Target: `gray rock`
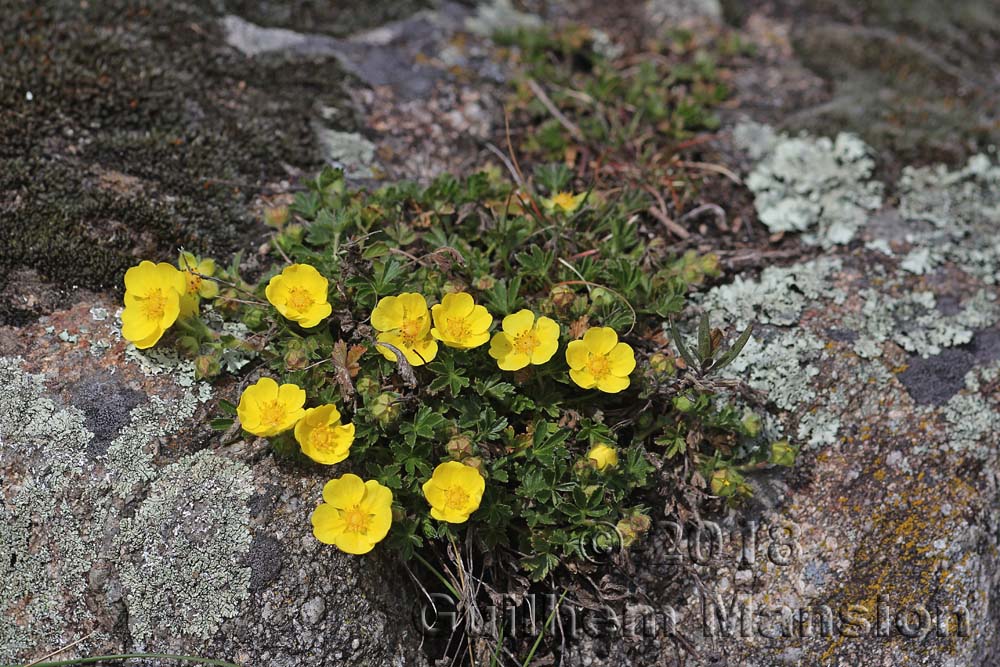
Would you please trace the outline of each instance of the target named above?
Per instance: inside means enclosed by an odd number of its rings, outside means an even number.
[[[418,640],[409,628],[409,602],[401,590],[386,592],[380,582],[394,566],[375,557],[352,558],[314,540],[308,515],[318,502],[328,470],[308,474],[283,468],[270,458],[249,465],[243,442],[223,449],[203,424],[212,409],[213,391],[193,379],[191,367],[165,355],[128,354],[118,335],[116,317],[92,322],[79,338],[100,352],[65,343],[53,332],[75,328],[91,307],[85,304],[12,334],[31,342],[22,357],[0,357],[0,537],[0,661],[28,661],[89,635],[60,658],[139,651],[201,655],[255,664],[340,664],[337,653],[357,665],[422,664]],[[93,405],[120,403],[122,414],[96,420]],[[98,433],[111,443],[104,449],[90,447]],[[115,304],[99,303],[111,313]]]

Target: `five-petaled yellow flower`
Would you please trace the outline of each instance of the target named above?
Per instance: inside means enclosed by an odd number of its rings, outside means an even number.
[[[403,293],[397,296],[388,296],[381,299],[371,314],[371,325],[379,332],[376,341],[387,343],[402,351],[409,363],[414,366],[420,366],[434,359],[438,350],[438,343],[431,335],[431,319],[425,298],[419,293]],[[396,354],[384,346],[376,346],[386,359],[396,362]]]
[[[125,307],[122,313],[122,337],[134,343],[139,350],[152,347],[179,317],[181,296],[185,293],[185,283],[183,275],[179,270],[167,263],[155,264],[149,261],[142,261],[139,265],[127,269],[124,280],[126,289],[124,299]]]
[[[197,314],[200,298],[210,299],[216,297],[219,291],[217,283],[204,278],[213,276],[216,268],[214,260],[208,258],[200,260],[192,253],[184,251],[179,254],[178,266],[184,276],[186,287],[185,292],[181,299],[180,314],[182,318],[190,317]]]
[[[586,192],[575,195],[570,192],[560,191],[551,198],[540,198],[544,208],[550,211],[558,211],[566,213],[573,213],[578,209],[587,196]]]
[[[431,506],[431,516],[435,519],[452,523],[463,523],[468,520],[470,514],[478,509],[485,489],[485,481],[478,470],[455,461],[451,461],[440,464],[436,467],[430,479],[423,484],[422,489],[425,497]]]
[[[502,331],[496,333],[492,338],[489,353],[491,357],[497,360],[499,368],[503,370],[514,371],[524,368],[530,364],[539,365],[548,362],[557,350],[560,327],[554,320],[544,316],[536,318],[532,311],[524,309],[504,318],[501,325]]]
[[[328,281],[313,266],[306,264],[292,264],[284,269],[281,273],[271,278],[265,290],[268,301],[285,317],[296,322],[304,328],[314,327],[331,314],[332,308],[328,301]]]
[[[363,481],[360,477],[349,473],[326,483],[323,490],[324,503],[320,504],[312,514],[311,520],[315,537],[321,542],[334,545],[342,551],[352,554],[365,554],[372,550],[375,544],[385,538],[391,526],[393,496],[391,490],[374,480]]]
[[[585,389],[596,388],[601,391],[609,393],[618,393],[629,386],[629,375],[634,369],[636,364],[632,348],[626,343],[619,342],[616,332],[608,327],[594,327],[587,330],[582,339],[569,342],[566,351],[566,360],[570,368],[570,376],[577,385]]]
[[[276,381],[268,377],[262,377],[256,384],[248,386],[242,393],[237,410],[240,423],[245,430],[260,437],[272,437],[290,429],[306,415],[303,407],[306,397],[306,392],[295,384],[283,384],[279,386]]]
[[[347,458],[355,436],[355,426],[351,423],[341,424],[341,415],[334,404],[325,404],[314,408],[307,409],[304,416],[295,426],[294,434],[304,454],[318,463],[329,465],[335,464]]]
[[[489,341],[489,329],[494,319],[484,306],[475,304],[473,297],[465,292],[444,295],[441,303],[433,306],[431,310],[434,326],[431,330],[431,335],[449,347],[461,349],[472,349]]]
[[[587,455],[588,460],[593,467],[600,471],[617,466],[618,460],[617,453],[615,449],[605,444],[598,444],[591,449]]]

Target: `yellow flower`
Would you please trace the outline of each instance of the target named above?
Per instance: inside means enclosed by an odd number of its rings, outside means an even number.
[[[478,509],[485,489],[485,480],[477,469],[455,461],[451,461],[440,464],[436,467],[430,479],[422,485],[424,495],[431,506],[431,516],[435,519],[452,523],[463,523],[468,520],[470,514]]]
[[[341,424],[341,415],[334,404],[325,404],[318,407],[306,409],[304,417],[295,425],[294,435],[304,454],[319,463],[330,465],[335,464],[347,458],[355,436],[355,427],[352,423]]]
[[[294,384],[283,384],[279,386],[275,380],[264,376],[255,384],[247,387],[242,394],[237,409],[237,413],[243,428],[252,434],[262,437],[271,437],[291,429],[305,414],[303,407],[306,397],[305,391]]]
[[[378,331],[377,341],[387,343],[402,351],[409,363],[414,366],[419,366],[434,359],[439,346],[430,333],[431,325],[431,317],[424,297],[417,293],[403,293],[397,296],[384,297],[377,304],[371,315],[372,326]],[[376,346],[386,359],[396,362],[396,354],[384,346]]]
[[[598,444],[588,452],[587,457],[591,465],[599,471],[603,471],[607,469],[617,466],[618,460],[617,453],[615,449],[605,444]]]
[[[498,361],[499,369],[513,371],[519,370],[530,364],[537,365],[543,364],[550,360],[557,350],[560,326],[550,318],[542,316],[537,319],[532,311],[525,309],[504,318],[501,326],[502,330],[493,336],[489,352],[490,356]]]
[[[149,261],[142,261],[138,266],[132,267],[126,272],[124,280],[126,289],[124,299],[125,306],[122,316],[122,337],[134,343],[138,349],[145,349],[154,345],[177,319],[180,312],[180,299],[185,290],[183,274],[168,263],[155,264]]]
[[[186,290],[181,299],[181,318],[190,317],[197,314],[200,298],[212,299],[220,292],[217,283],[211,280],[206,280],[203,276],[208,277],[213,276],[216,269],[214,259],[204,259],[200,260],[192,253],[184,251],[179,254],[178,265],[186,282]]]
[[[541,198],[542,205],[546,210],[570,213],[575,212],[580,206],[587,196],[586,192],[575,195],[570,192],[560,191],[551,198]]]
[[[569,343],[566,350],[566,360],[570,368],[570,376],[577,385],[585,389],[596,388],[601,391],[609,393],[618,393],[629,386],[629,375],[634,369],[636,364],[632,348],[626,343],[619,342],[616,332],[608,327],[595,327],[587,330],[581,340],[576,340]]]
[[[393,496],[391,490],[374,480],[364,481],[356,475],[347,473],[326,483],[323,490],[323,497],[326,502],[319,505],[311,516],[314,536],[321,542],[334,545],[342,551],[352,554],[366,554],[386,536],[391,526]]]
[[[292,264],[284,269],[282,273],[271,278],[265,290],[268,301],[285,317],[296,322],[305,328],[314,327],[331,314],[332,308],[328,301],[328,281],[313,266],[305,264]]]
[[[476,305],[472,296],[464,292],[445,295],[440,303],[431,308],[434,326],[431,330],[431,335],[449,347],[461,349],[471,349],[486,343],[489,339],[488,331],[494,319],[483,305]]]

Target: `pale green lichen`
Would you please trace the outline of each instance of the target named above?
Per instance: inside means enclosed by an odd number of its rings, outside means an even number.
[[[874,164],[869,147],[853,134],[841,133],[834,140],[824,137],[773,135],[760,131],[758,125],[734,131],[734,141],[753,155],[759,156],[759,161],[746,179],[746,184],[755,196],[755,205],[760,220],[773,232],[803,232],[803,241],[828,247],[849,242],[865,224],[871,212],[881,208],[883,185],[872,178]]]
[[[744,377],[753,388],[767,393],[768,399],[781,409],[789,411],[815,398],[812,379],[819,374],[819,370],[812,362],[824,351],[824,343],[808,331],[779,330],[774,332],[765,340],[752,335],[743,351],[724,372]]]
[[[1000,362],[995,362],[990,365],[974,368],[965,375],[965,390],[954,395],[943,408],[943,416],[950,426],[946,446],[954,451],[971,453],[984,459],[1000,447],[1000,404],[995,397],[986,396],[982,392],[984,386],[994,383],[1000,378]]]
[[[77,409],[60,409],[53,401],[43,396],[42,378],[24,373],[18,359],[0,358],[0,469],[5,481],[0,501],[0,573],[4,582],[0,589],[0,647],[4,656],[16,656],[62,636],[66,619],[85,621],[91,616],[85,605],[66,606],[65,599],[79,599],[85,588],[85,574],[89,569],[95,556],[66,500],[66,495],[80,480],[87,445],[93,436],[86,428],[84,415]]]
[[[997,284],[1000,267],[1000,236],[996,233],[1000,220],[1000,167],[988,155],[973,155],[964,167],[952,170],[943,165],[904,169],[898,185],[900,193],[900,213],[912,225],[904,239],[927,254],[922,263],[910,262],[903,267],[916,273],[924,273],[948,261],[988,284]],[[930,227],[920,227],[921,222]]]
[[[490,37],[500,31],[508,31],[520,29],[532,29],[541,27],[542,21],[538,16],[523,12],[514,7],[510,0],[493,0],[477,4],[475,14],[465,19],[465,29],[481,36]]]
[[[356,178],[372,178],[376,146],[372,142],[356,132],[344,132],[331,129],[317,124],[314,129],[325,160],[342,168],[349,177]]]
[[[199,401],[193,394],[185,393],[177,400],[165,400],[157,396],[150,396],[148,403],[134,408],[130,416],[130,421],[110,444],[104,457],[108,473],[108,480],[114,493],[124,498],[140,483],[154,478],[157,472],[153,464],[157,440],[177,431],[184,422],[192,417]]]
[[[122,520],[118,545],[125,559],[121,571],[132,636],[140,647],[158,631],[177,632],[206,639],[211,637],[225,619],[235,616],[241,604],[249,595],[250,569],[242,564],[251,542],[248,501],[253,489],[251,474],[246,465],[217,456],[205,449],[163,469],[134,516]]]
[[[946,316],[938,309],[936,296],[930,291],[914,291],[897,298],[878,290],[867,288],[859,292],[863,305],[860,313],[845,315],[844,325],[860,334],[853,348],[859,356],[871,359],[881,356],[883,343],[889,339],[908,351],[926,357],[939,353],[945,348],[968,343],[972,338],[975,329],[986,327],[995,322],[1000,314],[1000,309],[992,296],[981,290],[968,299],[958,313]]]
[[[743,328],[752,323],[787,326],[797,323],[803,310],[807,304],[823,296],[839,304],[846,297],[842,291],[831,286],[831,275],[841,269],[841,262],[838,258],[823,257],[815,260],[787,267],[769,267],[764,269],[757,280],[747,279],[737,276],[732,283],[713,288],[705,295],[702,305],[707,312],[722,314],[730,324]]]

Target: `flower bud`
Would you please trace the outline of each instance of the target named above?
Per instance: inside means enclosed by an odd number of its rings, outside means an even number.
[[[785,440],[780,440],[771,444],[769,455],[769,462],[775,465],[788,466],[794,465],[797,455],[797,448],[790,444]]]
[[[372,414],[382,426],[387,426],[394,422],[399,416],[401,412],[401,408],[396,402],[399,395],[389,392],[385,392],[376,397],[371,409]]]
[[[451,457],[458,461],[468,458],[472,455],[472,442],[467,436],[461,435],[456,435],[450,439],[446,445],[446,449]]]
[[[202,379],[213,378],[221,373],[221,366],[219,361],[215,356],[207,355],[199,355],[195,361],[196,379]]]

